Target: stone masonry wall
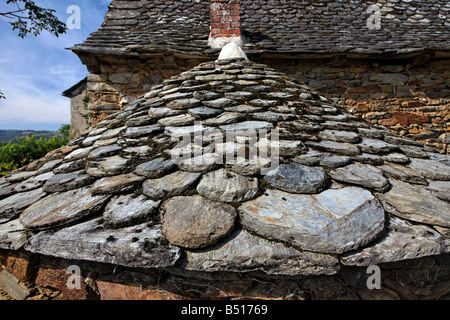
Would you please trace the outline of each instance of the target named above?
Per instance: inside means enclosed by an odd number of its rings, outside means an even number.
[[[336,58],[324,59],[264,59],[253,57],[306,84],[323,94],[347,106],[369,122],[385,126],[400,135],[414,139],[437,148],[440,152],[450,154],[450,60],[431,59],[426,56],[420,56],[413,59],[380,60]],[[126,59],[110,56],[104,57],[100,60],[96,73],[91,73],[88,77],[87,95],[89,114],[89,125],[94,126],[110,114],[116,112],[129,102],[148,92],[151,86],[191,68],[204,61],[200,58],[179,58],[170,56],[157,56],[147,59],[130,58]]]
[[[147,59],[129,58],[125,59],[113,56],[102,57],[95,67],[96,71],[89,74],[87,78],[88,82],[85,100],[88,104],[89,117],[88,124],[91,127],[97,124],[109,115],[121,110],[123,106],[145,93],[149,91],[152,86],[159,83],[163,80],[190,69],[204,61],[200,59],[178,59],[173,56],[169,55],[167,56],[157,56]]]
[[[434,60],[421,64],[420,57],[415,59],[381,60],[344,59],[296,60],[291,61],[285,59],[281,61],[272,60],[262,61],[305,83],[314,89],[354,110],[355,114],[361,116],[371,123],[385,126],[402,136],[408,137],[437,148],[441,152],[450,154],[450,150],[448,146],[450,142],[450,60]]]
[[[32,254],[26,251],[16,251],[0,250],[0,299],[41,300],[140,300],[241,299],[334,300],[338,299],[355,300],[385,299],[392,300],[450,299],[450,255],[430,257],[380,265],[381,288],[374,288],[367,283],[374,284],[369,278],[373,273],[365,268],[355,267],[343,267],[337,275],[309,277],[296,279],[272,278],[255,274],[249,275],[227,274],[214,275],[206,273],[201,273],[202,279],[182,276],[162,270],[142,269],[133,269],[105,264],[67,260]],[[77,282],[70,271],[75,267],[79,268],[80,274]]]

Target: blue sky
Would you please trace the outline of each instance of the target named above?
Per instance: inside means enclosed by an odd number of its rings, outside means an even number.
[[[38,37],[30,35],[23,39],[17,36],[17,30],[13,31],[6,19],[0,18],[0,89],[7,99],[0,99],[0,129],[47,130],[57,130],[61,125],[70,123],[70,99],[63,97],[61,93],[84,78],[88,73],[86,68],[72,51],[64,49],[81,43],[100,26],[104,19],[110,0],[35,0],[36,4],[42,7],[55,9],[59,19],[66,23],[72,13],[67,13],[67,8],[74,4],[80,8],[81,28],[69,30],[58,38],[43,30]],[[6,5],[4,0],[0,0],[0,12],[5,12]]]

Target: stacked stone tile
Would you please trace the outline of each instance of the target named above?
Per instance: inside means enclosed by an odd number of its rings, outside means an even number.
[[[444,254],[450,251],[450,157],[436,153],[414,141],[400,137],[381,127],[371,125],[351,114],[348,110],[265,65],[242,59],[220,60],[204,63],[155,87],[143,97],[121,111],[109,117],[80,138],[0,180],[0,248],[15,250],[23,248],[34,253],[68,259],[93,261],[131,267],[203,272],[254,272],[274,276],[332,275],[343,266],[362,266]],[[244,130],[267,130],[267,135],[258,137],[258,143],[277,143],[280,165],[263,175],[262,170],[269,164],[264,161],[249,165],[218,160],[240,147],[232,141],[218,143],[211,149],[211,141],[194,146],[197,158],[175,161],[173,157],[182,148],[172,136],[186,133],[194,138],[197,128],[196,121],[201,121],[203,138],[211,133]],[[272,129],[279,129],[279,141],[272,139]]]
[[[380,23],[379,28],[369,29],[367,23],[374,11],[369,10],[371,5],[377,5],[378,1],[367,1],[357,0],[352,2],[324,0],[319,1],[273,0],[240,0],[242,33],[246,40],[244,49],[249,52],[257,53],[266,52],[289,53],[318,53],[339,52],[395,55],[396,54],[427,50],[448,50],[448,43],[450,19],[449,12],[450,6],[447,0],[417,1],[388,0],[379,5]],[[83,43],[74,47],[73,51],[109,54],[138,55],[143,53],[172,52],[193,55],[210,55],[212,51],[208,45],[208,37],[210,30],[210,0],[183,1],[143,0],[132,0],[124,1],[116,0],[111,3],[110,10],[102,27]]]

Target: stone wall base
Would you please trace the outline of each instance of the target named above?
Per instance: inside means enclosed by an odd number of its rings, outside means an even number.
[[[113,265],[81,261],[74,261],[45,256],[35,255],[25,251],[16,251],[0,250],[0,300],[11,299],[40,300],[216,300],[264,299],[291,300],[368,300],[376,299],[399,300],[419,300],[450,299],[450,255],[443,255],[380,265],[380,286],[378,290],[374,271],[361,267],[342,267],[337,275],[293,278],[275,278],[257,274],[247,275],[234,273],[212,274],[205,273],[182,275],[179,271],[173,270],[132,269]]]

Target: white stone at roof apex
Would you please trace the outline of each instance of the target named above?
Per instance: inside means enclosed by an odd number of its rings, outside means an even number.
[[[222,49],[219,55],[218,60],[232,59],[241,58],[248,60],[248,57],[238,44],[234,42],[233,42],[226,44]]]

